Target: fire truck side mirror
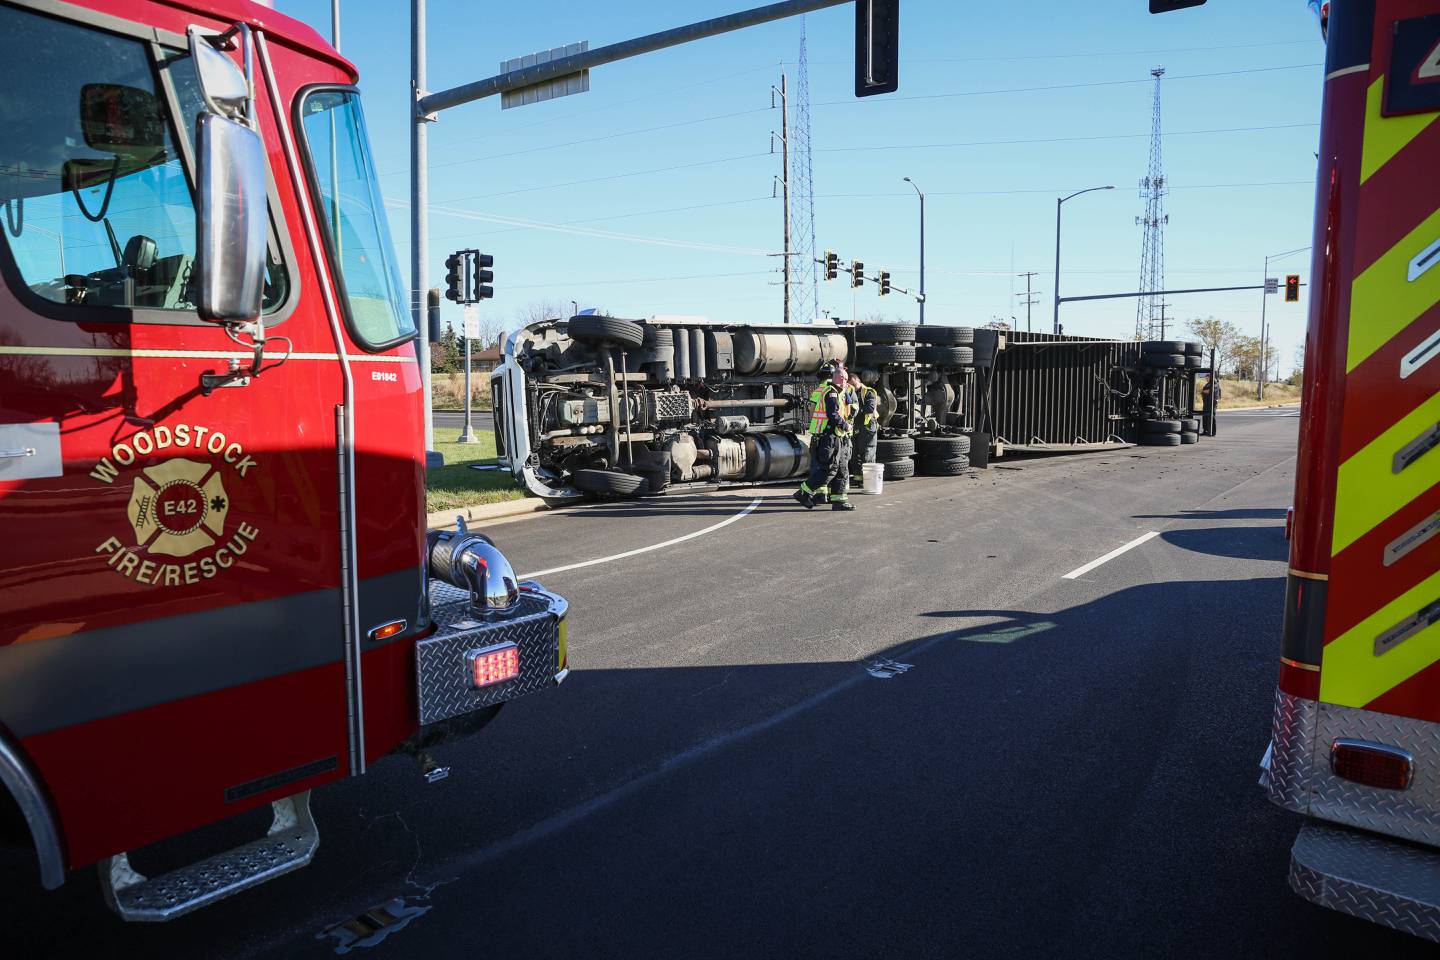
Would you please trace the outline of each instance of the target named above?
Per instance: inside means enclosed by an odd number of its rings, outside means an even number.
[[[260,316],[267,254],[268,212],[267,206],[265,152],[260,134],[232,120],[210,113],[202,113],[197,120],[196,303],[201,319],[222,323],[254,320]]]
[[[194,26],[189,31],[189,46],[206,109],[196,119],[196,160],[197,170],[195,300],[200,318],[218,323],[252,321],[261,315],[268,242],[268,214],[266,152],[256,124],[251,95],[251,44],[248,26],[239,25],[220,37],[204,35]],[[216,47],[231,43],[238,36],[245,65],[244,71]]]

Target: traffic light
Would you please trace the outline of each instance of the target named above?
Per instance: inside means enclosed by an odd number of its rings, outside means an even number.
[[[494,281],[494,274],[489,268],[493,267],[494,260],[492,255],[476,252],[473,261],[473,299],[477,301],[493,298],[494,294],[493,288],[488,285]]]
[[[1164,13],[1186,8],[1203,5],[1206,0],[1149,0],[1149,12],[1153,14]]]
[[[1285,302],[1298,302],[1299,298],[1300,276],[1292,274],[1286,276],[1285,283]]]
[[[851,286],[857,288],[862,286],[864,277],[864,262],[858,261],[852,261],[850,270],[852,277]]]
[[[883,296],[888,295],[891,291],[891,287],[890,272],[882,270],[879,274],[879,295]]]
[[[462,254],[456,253],[447,257],[445,264],[447,268],[445,297],[450,300],[459,303],[464,301],[464,273],[462,267]]]
[[[829,281],[837,279],[838,274],[838,255],[831,251],[826,251],[824,260],[825,280]]]

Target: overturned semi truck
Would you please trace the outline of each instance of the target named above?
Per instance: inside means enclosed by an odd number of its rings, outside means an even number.
[[[1202,424],[1199,382],[1211,369],[1198,344],[1175,341],[1116,341],[948,326],[893,323],[731,324],[690,317],[657,317],[646,320],[584,315],[530,324],[507,337],[502,362],[491,374],[498,457],[521,485],[550,502],[565,502],[591,495],[635,496],[726,485],[795,480],[809,468],[809,396],[826,361],[842,360],[880,394],[878,457],[889,480],[921,475],[958,475],[1012,451],[1076,452],[1134,445],[1183,445],[1213,431],[1213,415]]]

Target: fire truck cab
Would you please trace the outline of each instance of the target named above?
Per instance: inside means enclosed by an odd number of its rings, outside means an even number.
[[[478,729],[505,700],[558,683],[566,675],[565,600],[517,577],[493,543],[463,529],[426,535],[421,388],[411,299],[396,264],[352,66],[305,25],[248,0],[0,0],[0,739],[0,822],[35,847],[42,884],[54,889],[71,869],[98,863],[106,899],[127,920],[165,920],[308,863],[318,843],[308,792],[400,751],[420,757],[431,780],[445,773],[426,752],[444,738]],[[273,827],[255,842],[168,875],[145,878],[127,852],[270,803]]]
[[[1337,0],[1318,5],[1327,39],[1305,375],[1284,628],[1271,743],[1262,762],[1262,783],[1272,801],[1307,818],[1291,854],[1290,883],[1307,900],[1440,941],[1440,449],[1440,118],[1440,4],[1433,0]]]

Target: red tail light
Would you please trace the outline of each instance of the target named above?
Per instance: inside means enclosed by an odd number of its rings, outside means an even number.
[[[473,685],[478,688],[496,684],[515,678],[520,673],[519,650],[515,643],[506,643],[497,646],[474,651],[469,656],[471,663]]]
[[[1402,790],[1408,787],[1413,776],[1413,759],[1409,753],[1394,747],[1361,741],[1338,739],[1331,744],[1331,769],[1337,777],[1368,786],[1393,790]]]

